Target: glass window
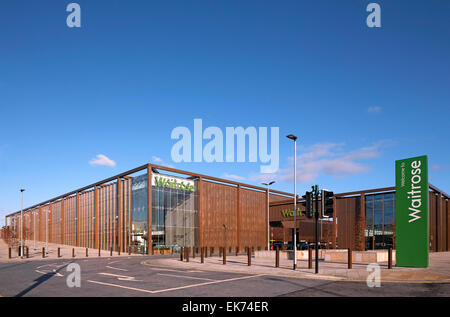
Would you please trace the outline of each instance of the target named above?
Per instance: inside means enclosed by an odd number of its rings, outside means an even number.
[[[366,246],[366,250],[370,250],[372,249],[373,235],[373,195],[370,195],[365,197],[365,204],[366,228],[365,232]]]
[[[132,179],[132,247],[133,251],[139,253],[146,252],[147,238],[148,240],[147,233],[148,235],[147,228],[148,219],[147,210],[147,174],[143,174]]]
[[[175,188],[170,188],[156,185],[152,187],[152,191],[153,195],[159,197],[152,204],[153,209],[152,213],[153,217],[152,234],[154,248],[167,248],[187,246],[197,246],[198,232],[198,223],[196,206],[197,194],[193,192]]]
[[[393,204],[393,194],[391,193],[389,194],[385,194],[384,197],[384,234],[387,235],[392,235],[393,233],[393,211],[394,207]]]
[[[384,249],[392,247],[394,231],[393,233],[394,201],[394,193],[388,193],[386,194],[378,194],[366,196],[366,250],[375,249]]]
[[[383,238],[382,240],[383,232],[383,196],[384,195],[380,194],[378,195],[374,195],[374,234],[376,238],[375,239],[375,249],[382,249],[383,247]]]

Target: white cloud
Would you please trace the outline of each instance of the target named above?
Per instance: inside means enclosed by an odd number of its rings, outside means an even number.
[[[377,106],[372,106],[374,107],[370,107],[366,110],[370,113],[377,113],[381,112],[381,107]]]
[[[312,182],[320,175],[326,175],[336,177],[345,177],[351,175],[366,173],[371,171],[371,167],[361,162],[362,161],[379,157],[381,154],[380,147],[390,143],[390,141],[383,141],[370,146],[362,147],[355,150],[347,151],[343,150],[344,143],[320,143],[301,149],[301,154],[297,156],[297,181],[301,183],[308,183]],[[267,179],[289,182],[293,180],[293,157],[289,157],[289,168],[281,169],[275,173],[266,175],[262,174],[251,177],[254,181],[267,181]]]
[[[448,169],[450,169],[450,164],[449,166],[445,166],[436,164],[434,165],[432,165],[429,169],[432,171],[444,171]]]
[[[170,168],[174,168],[176,167],[170,164],[168,164],[161,158],[156,156],[152,156],[152,162],[155,163],[159,163],[158,165],[164,166]]]
[[[112,160],[102,154],[98,154],[95,158],[90,161],[89,160],[89,164],[94,165],[108,166],[113,167],[116,165],[115,161]]]
[[[225,173],[224,175],[223,173],[223,177],[226,178],[233,179],[241,181],[246,179],[245,177],[239,176],[238,175]]]

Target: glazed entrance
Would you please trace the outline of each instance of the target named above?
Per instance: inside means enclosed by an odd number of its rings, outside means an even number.
[[[171,249],[177,250],[181,247],[186,246],[190,247],[198,245],[198,203],[197,186],[196,181],[188,179],[180,178],[156,173],[152,173],[152,224],[151,237],[150,242],[148,237],[147,188],[147,173],[133,178],[132,183],[132,244],[132,251],[136,253],[147,253],[149,244],[151,243],[154,250]]]

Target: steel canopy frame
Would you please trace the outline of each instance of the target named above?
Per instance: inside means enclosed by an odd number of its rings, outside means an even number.
[[[248,188],[265,192],[266,188],[258,186],[242,183],[197,173],[194,173],[178,169],[148,163],[133,169],[83,187],[70,192],[66,193],[45,201],[23,209],[24,211],[49,204],[49,203],[54,202],[87,190],[104,184],[113,181],[117,181],[117,179],[126,177],[127,176],[146,169],[151,171],[153,168],[161,170],[178,174],[187,175],[191,177],[196,177],[200,179],[213,181],[241,187],[244,188]],[[289,197],[294,197],[294,195],[290,193],[285,192],[276,190],[271,190],[271,193]],[[12,213],[7,215],[6,217],[11,217],[21,212],[19,211]]]

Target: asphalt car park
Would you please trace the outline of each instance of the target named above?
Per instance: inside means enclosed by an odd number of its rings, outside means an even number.
[[[278,292],[273,292],[273,288],[267,288],[267,283],[272,284],[280,283],[277,279],[268,280],[262,285],[257,285],[265,275],[261,274],[244,274],[173,268],[157,264],[158,255],[150,257],[136,257],[65,260],[13,263],[0,265],[0,295],[5,296],[275,296]],[[73,272],[67,269],[71,263],[79,264],[81,281],[80,287],[69,287],[67,282]],[[252,279],[253,288],[243,287]],[[297,290],[299,286],[294,284],[290,287],[291,291]],[[321,281],[310,281],[315,284]],[[280,286],[275,288],[280,290]]]
[[[158,261],[168,256],[156,256],[71,259],[2,263],[0,267],[0,295],[7,297],[40,297],[44,296],[67,297],[130,297],[145,296],[168,297],[235,297],[314,296],[390,296],[427,294],[431,296],[448,296],[450,292],[450,284],[424,284],[388,283],[379,288],[370,288],[364,283],[335,281],[290,277],[267,274],[252,274],[187,268],[167,265],[167,261]],[[71,285],[75,271],[70,269],[73,263],[79,265],[80,281],[79,287]]]

